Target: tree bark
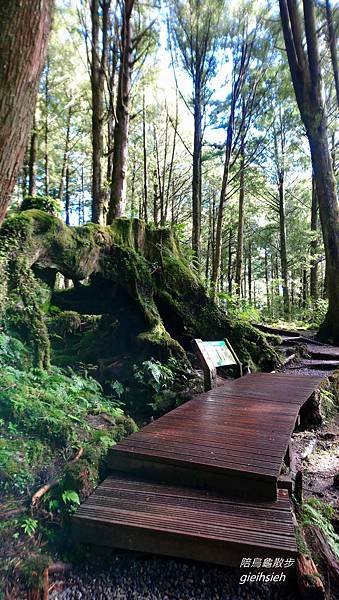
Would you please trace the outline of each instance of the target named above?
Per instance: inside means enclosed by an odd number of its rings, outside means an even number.
[[[30,141],[29,150],[28,173],[28,195],[33,197],[36,193],[36,162],[37,142],[36,119],[34,114]]]
[[[236,260],[236,267],[235,282],[237,286],[237,293],[241,298],[241,283],[243,267],[243,256],[244,234],[244,197],[245,193],[244,186],[244,176],[245,156],[245,152],[244,143],[242,140],[240,155],[240,177],[239,198],[238,221],[237,247]]]
[[[147,157],[146,134],[146,119],[145,100],[145,96],[143,93],[143,208],[142,206],[143,218],[147,224],[148,218],[148,192],[147,171]]]
[[[268,260],[268,253],[266,247],[265,250],[265,258],[264,256],[265,264],[265,278],[266,296],[267,310],[270,311],[270,288],[269,279]]]
[[[120,38],[121,49],[116,110],[116,122],[114,132],[113,166],[111,182],[111,186],[109,206],[107,218],[107,223],[111,224],[114,218],[122,216],[124,214],[126,199],[126,177],[128,153],[129,113],[131,82],[131,77],[133,61],[132,24],[132,16],[134,0],[124,0],[123,5],[123,14]]]
[[[279,174],[278,190],[279,192],[279,222],[280,244],[281,275],[282,279],[283,300],[284,310],[284,314],[288,319],[290,316],[290,303],[288,281],[288,266],[287,253],[286,234],[285,211],[285,203],[284,180],[284,173],[282,170]]]
[[[108,13],[110,4],[110,0],[105,0],[101,6],[100,0],[92,0],[90,5],[91,11],[92,39],[91,40],[92,47],[91,52],[91,81],[92,103],[92,222],[102,224],[104,219],[104,191],[102,187],[102,167],[101,163],[103,155],[103,131],[104,109],[104,87],[107,52],[108,26]],[[99,17],[102,9],[102,19]],[[100,43],[100,35],[102,39]]]
[[[0,20],[1,24],[0,45],[0,146],[1,150],[0,159],[0,224],[4,218],[15,184],[18,172],[22,164],[36,99],[41,71],[46,57],[47,44],[51,23],[53,0],[23,0],[19,2],[10,2],[6,0],[0,0]]]
[[[70,226],[70,190],[69,186],[70,184],[70,172],[69,163],[68,160],[66,165],[65,184],[65,221],[66,225]]]
[[[248,247],[248,266],[247,270],[248,280],[248,299],[251,304],[252,300],[252,242],[249,242]]]
[[[49,153],[48,149],[49,131],[49,68],[49,60],[47,56],[44,89],[45,110],[44,131],[44,191],[46,198],[49,194]]]
[[[318,300],[318,258],[317,254],[318,248],[318,239],[316,238],[311,240],[310,247],[311,258],[310,279],[310,296],[313,301]],[[312,180],[312,195],[311,218],[311,231],[317,234],[318,218],[318,205],[315,185],[314,178]]]
[[[334,81],[335,85],[336,97],[338,107],[339,105],[339,82],[338,63],[336,41],[336,35],[334,26],[333,21],[333,10],[331,6],[330,0],[326,0],[326,15],[328,31],[328,41],[330,50]]]
[[[328,132],[325,105],[322,95],[321,75],[318,43],[315,19],[315,8],[313,0],[303,0],[304,20],[307,48],[307,57],[303,49],[301,21],[299,13],[295,4],[284,0],[279,0],[281,18],[287,54],[294,88],[301,117],[305,127],[310,147],[313,171],[317,194],[326,257],[327,279],[329,307],[324,322],[321,326],[318,335],[321,339],[339,344],[339,217],[334,175],[327,133]]]
[[[194,135],[193,152],[192,175],[192,245],[196,266],[199,267],[200,256],[201,218],[201,159],[202,137],[202,112],[201,89],[201,84],[199,74],[196,74],[196,79],[194,87]]]
[[[72,112],[72,107],[70,106],[68,110],[67,118],[66,133],[65,146],[63,158],[60,182],[58,193],[58,197],[60,201],[62,201],[64,192],[66,175],[68,164],[69,147],[70,141],[70,132]]]

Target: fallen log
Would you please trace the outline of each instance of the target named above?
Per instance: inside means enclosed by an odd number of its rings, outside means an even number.
[[[324,600],[326,596],[324,585],[315,565],[313,559],[305,555],[300,555],[297,559],[297,582],[300,595],[303,600]]]
[[[339,561],[338,559],[329,545],[325,535],[316,525],[308,525],[305,529],[305,535],[307,540],[313,551],[314,555],[329,586],[331,594],[335,597],[339,597]]]
[[[45,484],[36,491],[33,495],[31,501],[31,508],[34,508],[41,500],[44,495],[53,488],[60,482],[59,478],[55,478]],[[72,464],[78,461],[82,457],[84,450],[83,448],[80,448],[74,458],[70,460],[67,464]]]

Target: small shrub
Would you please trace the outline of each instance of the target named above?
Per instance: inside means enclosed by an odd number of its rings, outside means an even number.
[[[54,198],[50,196],[26,196],[22,203],[20,207],[20,211],[24,211],[32,209],[36,209],[41,210],[48,213],[52,215],[58,216],[61,212],[61,205],[59,200]]]

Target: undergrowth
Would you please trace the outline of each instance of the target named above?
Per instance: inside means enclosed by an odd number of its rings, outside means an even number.
[[[302,513],[302,526],[305,527],[309,525],[316,525],[325,535],[329,545],[335,554],[339,559],[339,536],[335,531],[331,521],[334,516],[334,507],[318,499],[311,497],[303,504]]]
[[[63,371],[55,366],[46,371],[32,367],[33,359],[26,347],[18,340],[0,332],[0,506],[3,517],[0,527],[2,543],[0,550],[0,578],[3,584],[7,578],[15,579],[19,573],[26,578],[25,573],[32,572],[31,565],[27,570],[27,565],[36,564],[37,581],[40,576],[39,564],[45,564],[57,549],[60,553],[67,547],[69,515],[73,512],[77,504],[91,492],[99,477],[103,457],[109,447],[136,429],[134,421],[125,415],[116,400],[109,396],[105,396],[99,383],[92,378],[78,375],[70,369]],[[52,480],[58,481],[34,509],[31,505],[32,496],[39,487]],[[81,451],[81,456],[75,463],[71,461]]]

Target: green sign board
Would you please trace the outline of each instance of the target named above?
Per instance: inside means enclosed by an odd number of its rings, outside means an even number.
[[[215,367],[218,367],[237,364],[237,362],[231,350],[226,345],[225,341],[203,341],[201,344],[205,353],[207,353],[209,358],[212,362]]]

